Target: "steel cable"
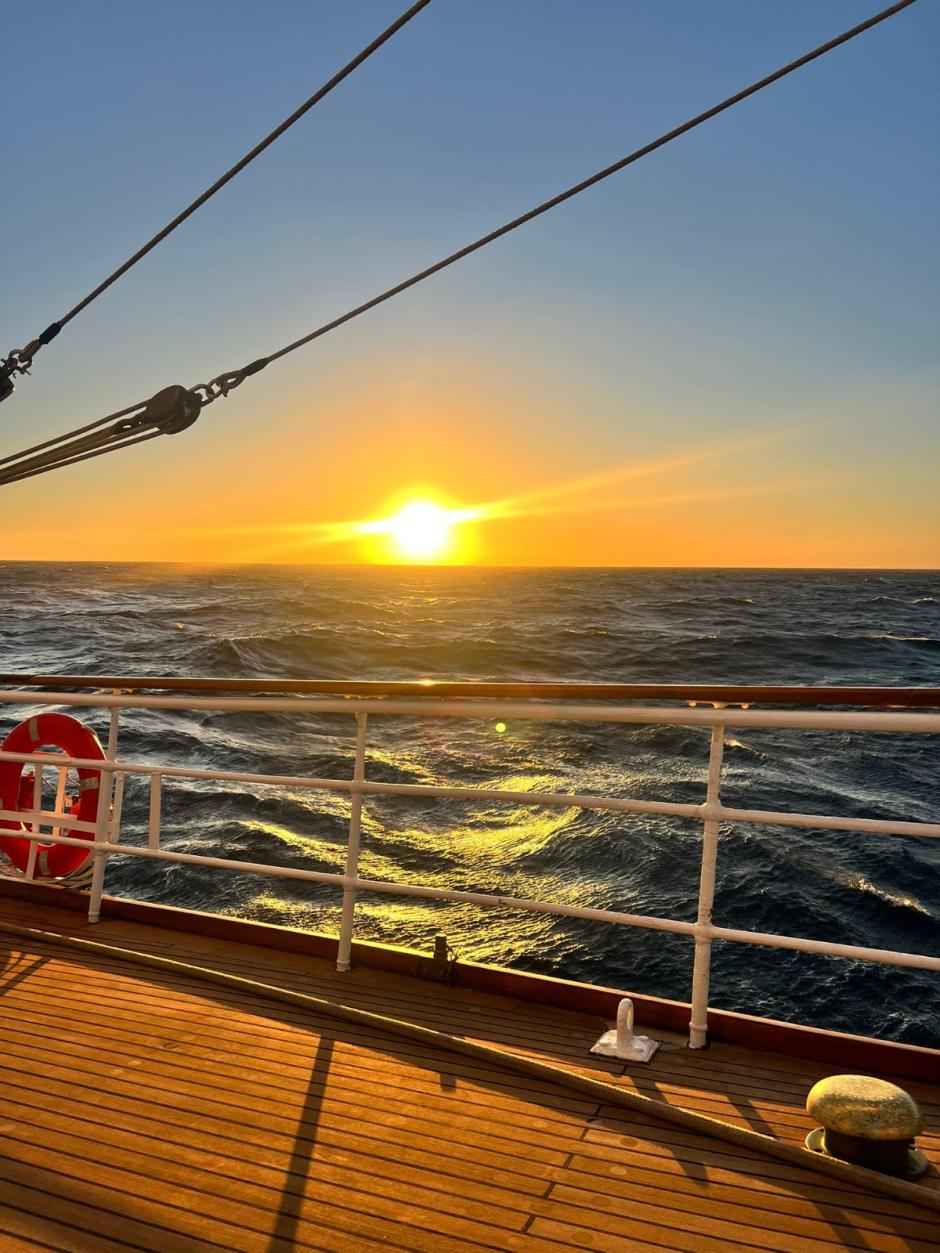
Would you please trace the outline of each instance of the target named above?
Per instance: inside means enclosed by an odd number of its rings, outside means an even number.
[[[426,279],[606,179],[747,98],[859,35],[913,4],[917,0],[900,0],[888,8],[697,115],[619,160],[453,253],[409,278],[267,356],[265,362],[270,363],[305,345]]]
[[[238,369],[221,374],[208,383],[174,390],[186,394],[191,404],[201,408],[240,385],[245,379],[259,372],[275,361],[352,320],[576,196],[746,99],[914,4],[918,0],[900,0],[892,5],[739,91],[606,167],[419,272],[270,354],[259,358]],[[47,447],[68,440],[79,432],[72,432],[35,447]],[[12,469],[0,475],[0,484],[13,481],[18,477]],[[165,423],[162,433],[174,433],[184,427]],[[69,461],[57,462],[51,452],[47,470]],[[26,454],[15,454],[4,459],[9,464]],[[77,430],[84,431],[99,424],[93,423]]]
[[[308,112],[432,1],[417,0],[404,13],[326,82],[311,96],[131,256],[66,313],[22,349],[14,349],[0,366],[0,401],[12,393],[13,375],[27,372],[37,352],[58,335],[61,329],[142,259]]]

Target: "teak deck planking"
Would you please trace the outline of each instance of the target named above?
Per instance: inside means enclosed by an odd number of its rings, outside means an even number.
[[[0,1250],[237,1250],[279,1253],[293,1249],[374,1250],[643,1253],[767,1250],[796,1253],[852,1248],[880,1251],[940,1249],[935,1214],[617,1107],[604,1107],[572,1090],[226,987],[52,944],[36,944],[0,934]],[[678,1037],[665,1038],[650,1067],[627,1067],[586,1054],[606,1023],[590,1016],[363,968],[340,976],[325,960],[116,920],[90,927],[73,912],[0,897],[0,918],[137,948],[324,996],[583,1070],[651,1095],[799,1144],[811,1125],[802,1107],[809,1085],[833,1068],[725,1044],[692,1054]],[[937,1090],[907,1081],[935,1130],[940,1124]],[[940,1163],[940,1139],[925,1134],[921,1145]]]

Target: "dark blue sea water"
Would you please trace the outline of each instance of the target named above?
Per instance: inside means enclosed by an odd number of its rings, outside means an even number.
[[[369,678],[547,679],[613,681],[940,685],[940,576],[931,573],[632,570],[506,570],[267,567],[207,570],[175,566],[0,564],[2,669],[68,673]],[[363,875],[683,918],[694,919],[701,837],[698,824],[667,818],[416,798],[368,798],[363,811]],[[940,840],[731,825],[721,835],[715,921],[724,925],[940,955]],[[367,774],[378,780],[585,792],[690,802],[702,797],[709,733],[693,728],[511,723],[503,734],[487,721],[371,719]],[[582,921],[403,898],[362,896],[357,912],[359,937],[424,948],[441,929],[464,957],[684,999],[690,995],[691,945],[688,939]],[[724,779],[725,800],[750,807],[938,821],[940,746],[936,737],[751,731],[730,735]],[[712,1001],[722,1007],[933,1045],[940,1044],[940,976],[731,944],[716,944]],[[349,805],[341,797],[288,789],[168,781],[162,805],[166,848],[334,871],[343,869]],[[140,711],[122,718],[122,758],[301,775],[351,775],[352,718]],[[340,905],[335,889],[227,872],[113,859],[105,888],[111,893],[336,933]],[[123,839],[145,841],[146,781],[128,778]],[[2,708],[0,722],[8,729],[26,712]],[[87,714],[104,739],[106,717]]]

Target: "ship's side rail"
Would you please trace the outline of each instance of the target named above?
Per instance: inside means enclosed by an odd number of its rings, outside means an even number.
[[[940,734],[940,712],[898,710],[904,699],[896,692],[871,703],[892,708],[767,709],[746,707],[761,689],[736,688],[740,706],[676,707],[513,698],[434,697],[186,696],[98,692],[0,691],[0,705],[108,708],[111,716],[105,760],[84,760],[60,754],[0,752],[0,759],[37,765],[31,810],[0,810],[0,820],[18,820],[30,825],[21,835],[33,844],[25,877],[33,878],[38,842],[82,846],[93,840],[88,920],[99,920],[105,868],[110,857],[136,857],[329,884],[343,891],[337,965],[340,971],[349,970],[358,893],[364,892],[436,899],[588,919],[685,935],[694,942],[689,1046],[701,1049],[706,1043],[712,944],[720,940],[939,971],[940,957],[716,926],[712,920],[720,826],[727,822],[860,832],[893,837],[940,837],[940,822],[907,821],[736,808],[722,803],[721,784],[726,734],[730,728],[748,728],[920,734]],[[358,874],[362,804],[368,796],[416,796],[671,816],[701,822],[703,833],[698,902],[695,922],[487,893],[365,879]],[[678,725],[711,729],[706,783],[701,803],[691,804],[598,795],[372,781],[366,776],[369,719],[385,717]],[[346,867],[342,874],[178,852],[161,846],[161,799],[164,780],[174,778],[233,782],[348,794],[350,805]],[[342,779],[211,770],[125,760],[119,753],[120,714],[129,709],[343,715],[351,719],[355,736],[352,778]],[[148,846],[120,845],[124,780],[129,775],[150,777]],[[81,765],[101,771],[96,822],[84,822],[63,811],[66,772]],[[41,766],[59,771],[55,810],[41,810]]]

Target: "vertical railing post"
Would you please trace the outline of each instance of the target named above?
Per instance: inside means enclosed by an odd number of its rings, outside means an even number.
[[[35,763],[34,768],[32,808],[38,813],[41,809],[41,800],[43,780],[41,764]],[[26,871],[26,880],[33,880],[39,847],[37,841],[32,840],[29,847]],[[31,832],[35,835],[39,834],[41,826],[39,819],[35,818],[30,825]]]
[[[152,850],[159,850],[160,844],[162,781],[162,774],[156,773],[151,775],[148,827],[148,847]]]
[[[93,869],[89,895],[88,921],[96,924],[100,919],[101,901],[110,834],[112,797],[114,778],[113,764],[117,753],[119,708],[113,705],[110,711],[110,720],[106,759],[109,764],[101,769],[99,778],[98,803],[94,836]]]
[[[707,1022],[709,995],[711,956],[711,931],[720,822],[720,783],[724,745],[725,727],[716,724],[712,729],[709,754],[706,796],[703,808],[703,839],[693,972],[689,1048],[699,1049],[707,1047]]]
[[[109,832],[108,839],[110,843],[118,843],[120,839],[120,831],[124,792],[126,776],[124,772],[120,771],[114,775],[114,792],[109,824]]]
[[[345,875],[348,880],[358,878],[361,823],[362,791],[354,785],[363,783],[365,775],[365,749],[367,725],[367,714],[356,714],[357,732],[350,819],[347,857]],[[342,912],[337,957],[337,971],[347,972],[351,965],[351,952],[357,891],[354,887],[346,886],[343,891]]]
[[[64,814],[65,810],[65,801],[67,789],[68,767],[60,766],[57,769],[57,787],[55,805],[55,810],[57,814]],[[52,830],[52,836],[60,836],[63,832],[63,828],[55,827]],[[64,829],[66,835],[69,835],[69,828]]]

